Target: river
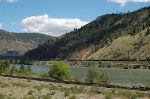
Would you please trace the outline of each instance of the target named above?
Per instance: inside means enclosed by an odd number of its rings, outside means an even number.
[[[109,78],[110,78],[111,82],[111,83],[120,85],[124,84],[125,85],[133,85],[138,84],[136,85],[150,86],[150,70],[146,69],[127,69],[111,68],[100,68],[99,70],[102,74],[102,72],[107,73]],[[87,69],[86,67],[70,67],[71,72],[72,76],[73,74],[77,74],[81,76],[83,80],[86,77]],[[37,73],[39,74],[43,71],[47,72],[51,69],[47,66],[42,66],[32,65],[31,67],[32,71]],[[15,65],[18,70],[20,67],[20,65]]]

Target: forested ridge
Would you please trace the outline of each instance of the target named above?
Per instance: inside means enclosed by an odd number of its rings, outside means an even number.
[[[72,31],[61,36],[47,41],[40,45],[36,48],[32,50],[25,54],[24,58],[26,59],[37,60],[44,60],[57,59],[78,60],[83,60],[87,59],[89,60],[110,59],[108,60],[115,59],[135,59],[139,58],[142,59],[146,59],[150,56],[146,53],[149,53],[149,47],[150,45],[148,43],[150,39],[149,35],[150,31],[150,7],[145,7],[133,12],[122,13],[120,12],[99,16],[94,20],[88,24]]]

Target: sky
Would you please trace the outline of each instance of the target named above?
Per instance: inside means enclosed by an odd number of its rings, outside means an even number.
[[[53,36],[59,36],[66,33],[71,31],[75,28],[79,28],[84,25],[96,19],[96,17],[108,14],[120,12],[126,12],[130,11],[131,12],[140,9],[140,8],[150,6],[150,0],[0,0],[0,29],[2,29],[11,32],[26,33],[30,33],[34,32],[41,33]]]

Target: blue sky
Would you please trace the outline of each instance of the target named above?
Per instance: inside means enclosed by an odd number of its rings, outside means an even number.
[[[0,0],[0,29],[6,30],[12,32],[38,32],[54,36],[58,36],[70,31],[74,29],[74,28],[78,28],[92,21],[98,16],[111,13],[134,11],[146,6],[150,6],[150,0]]]

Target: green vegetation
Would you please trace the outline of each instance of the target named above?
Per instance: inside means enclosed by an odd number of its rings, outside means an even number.
[[[17,82],[19,83],[13,83],[13,86],[15,86],[23,88],[30,87],[30,85],[21,83]]]
[[[37,33],[12,33],[14,36],[18,38],[23,40],[25,42],[37,44],[39,45],[48,40],[52,39],[53,37],[48,35]]]
[[[76,99],[76,95],[73,95],[68,98],[70,99]]]
[[[10,61],[8,60],[3,60],[5,61],[0,61],[0,74],[4,73],[8,73],[6,72],[9,71],[10,65]]]
[[[80,75],[76,74],[75,73],[72,77],[72,80],[75,82],[82,82],[81,77]]]
[[[31,95],[35,92],[33,90],[29,90],[27,95]]]
[[[69,92],[68,90],[64,92],[64,97],[66,97],[70,95],[70,90]]]
[[[0,95],[0,99],[4,99],[5,98],[5,94],[4,96],[1,92]]]
[[[69,80],[71,76],[70,70],[70,66],[62,61],[58,62],[56,61],[52,63],[50,67],[49,76],[52,78],[59,80]]]
[[[100,74],[99,69],[96,67],[91,66],[89,67],[88,68],[87,75],[85,79],[85,81],[91,83],[92,84],[96,83],[97,84],[106,84],[110,83],[109,76],[108,78],[107,74],[101,73],[103,74]]]

